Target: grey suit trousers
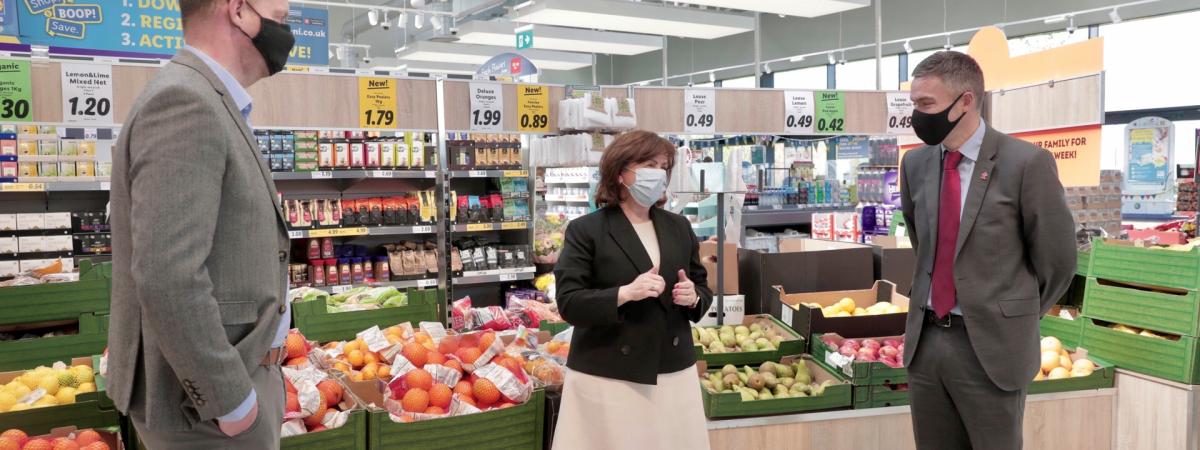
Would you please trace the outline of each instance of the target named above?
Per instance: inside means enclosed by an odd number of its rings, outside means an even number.
[[[916,445],[919,450],[954,450],[963,449],[986,450],[1019,450],[1022,446],[1022,424],[1026,390],[1006,391],[999,388],[991,381],[973,350],[965,325],[960,316],[952,316],[950,328],[927,323],[921,331],[920,344],[908,369],[910,402]]]
[[[261,450],[276,449],[280,448],[281,426],[283,420],[285,395],[280,365],[258,366],[251,374],[258,401],[258,416],[251,428],[235,437],[229,437],[220,430],[214,420],[200,422],[194,429],[187,431],[159,431],[148,429],[142,410],[130,410],[130,417],[139,438],[147,450],[208,450],[212,449],[247,450]]]

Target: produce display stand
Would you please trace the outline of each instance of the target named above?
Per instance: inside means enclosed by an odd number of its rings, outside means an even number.
[[[909,405],[909,401],[908,390],[897,385],[882,384],[878,385],[855,386],[853,389],[853,409],[859,409],[874,408]]]
[[[1116,374],[1115,440],[1110,448],[1128,450],[1193,449],[1200,443],[1200,423],[1197,419],[1197,406],[1200,402],[1200,386],[1179,383],[1119,368]]]
[[[79,334],[0,342],[0,371],[14,371],[33,368],[39,365],[49,365],[58,361],[65,361],[77,357],[89,357],[103,352],[107,344],[108,316],[88,313],[77,316]]]
[[[832,382],[820,396],[782,398],[761,400],[743,401],[739,393],[711,393],[701,388],[705,415],[710,418],[722,418],[792,413],[841,408],[851,405],[851,387],[842,376],[818,363],[810,356],[805,355],[803,358],[810,371],[814,383]],[[720,366],[711,366],[699,361],[696,368],[701,375],[720,371]],[[790,356],[777,360],[782,364],[789,365],[796,360],[797,356]]]
[[[329,313],[325,299],[296,302],[292,303],[293,322],[292,326],[299,329],[307,338],[320,342],[324,342],[353,339],[358,332],[376,326],[384,328],[406,322],[416,324],[423,321],[439,321],[439,304],[445,299],[445,291],[430,289],[419,290],[411,288],[405,291],[408,297],[408,305],[400,307],[388,307],[372,310]]]
[[[368,437],[367,431],[369,414],[364,410],[356,410],[351,413],[346,423],[340,427],[317,432],[282,438],[280,450],[366,450]]]
[[[539,450],[543,449],[543,429],[545,425],[545,392],[539,389],[534,391],[529,400],[523,404],[504,409],[447,418],[408,423],[394,423],[386,411],[370,412],[368,420],[368,449],[375,450],[407,448],[434,449],[471,449],[475,450],[502,449],[518,449]]]
[[[96,382],[97,390],[94,392],[78,394],[75,403],[21,411],[0,413],[0,429],[17,428],[32,436],[50,433],[54,429],[66,426],[74,426],[79,429],[96,428],[119,427],[121,419],[119,413],[111,407],[112,403],[107,397],[102,383]],[[24,373],[25,369],[0,373],[0,384],[5,384]],[[73,359],[64,359],[63,363],[69,361],[72,366],[81,365],[93,366],[92,357],[78,357]],[[33,369],[36,365],[27,368]]]
[[[1089,355],[1087,358],[1096,365],[1096,369],[1089,375],[1085,377],[1072,377],[1054,380],[1048,379],[1035,381],[1030,384],[1027,391],[1028,394],[1043,394],[1048,393],[1112,388],[1115,384],[1115,376],[1116,370],[1112,363]]]
[[[908,382],[907,368],[896,368],[877,361],[860,361],[856,360],[841,368],[844,376],[856,386],[903,384]],[[824,334],[813,334],[811,350],[813,357],[819,361],[825,362],[828,366],[833,367],[828,363],[827,355],[831,352],[825,346],[821,339]],[[891,337],[879,337],[876,339],[899,338],[902,336],[893,336]]]
[[[1051,309],[1050,313],[1041,318],[1039,324],[1040,336],[1053,336],[1059,339],[1065,347],[1071,348],[1078,347],[1082,337],[1084,322],[1083,318],[1079,317],[1073,320],[1068,320],[1057,315],[1058,308],[1057,306]]]
[[[0,306],[5,312],[0,318],[0,326],[62,320],[78,319],[80,315],[88,313],[105,314],[109,311],[111,284],[111,263],[95,264],[84,260],[79,263],[79,281],[75,282],[5,287],[0,289]]]
[[[768,319],[779,332],[788,338],[780,342],[778,350],[747,352],[706,353],[699,344],[695,345],[696,356],[698,360],[705,361],[709,367],[720,367],[727,364],[744,365],[758,364],[768,361],[778,361],[785,356],[803,354],[806,344],[803,337],[786,325],[768,314],[744,316],[742,325],[748,326],[759,320]],[[715,328],[713,327],[700,327],[704,328]]]

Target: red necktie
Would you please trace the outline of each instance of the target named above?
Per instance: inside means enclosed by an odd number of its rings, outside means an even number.
[[[956,290],[954,282],[954,266],[957,237],[959,233],[961,192],[960,176],[957,167],[963,156],[959,151],[947,151],[944,158],[938,222],[938,232],[935,259],[932,278],[932,305],[937,317],[941,318],[947,315],[956,304]]]

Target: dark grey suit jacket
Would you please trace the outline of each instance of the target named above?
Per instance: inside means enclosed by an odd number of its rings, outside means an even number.
[[[987,128],[961,215],[954,269],[957,297],[972,347],[992,382],[1001,389],[1015,391],[1030,384],[1040,365],[1038,324],[1041,316],[1065,293],[1077,265],[1073,222],[1052,154],[1023,141]],[[904,155],[901,173],[902,209],[917,259],[911,297],[914,305],[908,314],[904,362],[908,365],[919,347],[925,305],[929,296],[936,247],[942,163],[940,146],[925,146]],[[951,359],[955,355],[938,355]]]
[[[198,57],[185,49],[159,71],[139,96],[126,120],[115,148],[110,202],[113,233],[113,286],[109,337],[108,392],[121,412],[138,411],[154,430],[189,430],[197,424],[230,412],[244,400],[252,387],[250,373],[261,363],[271,344],[284,309],[289,242],[274,183],[255,146],[253,136],[220,80]]]

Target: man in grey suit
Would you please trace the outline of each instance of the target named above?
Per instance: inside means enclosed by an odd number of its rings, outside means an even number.
[[[285,295],[289,241],[273,182],[248,125],[252,99],[244,88],[282,69],[295,39],[284,22],[288,14],[288,0],[180,0],[186,46],[146,85],[125,121],[115,150],[110,202],[113,225],[114,277],[109,337],[108,392],[118,409],[130,416],[141,440],[151,449],[278,448],[285,397],[279,365],[290,318]]]
[[[984,86],[982,70],[969,55],[948,51],[929,56],[914,69],[910,95],[914,103],[913,130],[928,146],[906,153],[901,167],[902,209],[918,260],[912,290],[913,306],[908,314],[904,360],[909,372],[909,392],[916,445],[921,449],[1019,449],[1022,445],[1022,421],[1026,389],[1039,369],[1039,318],[1065,293],[1076,267],[1074,225],[1051,153],[988,127],[980,117]]]

